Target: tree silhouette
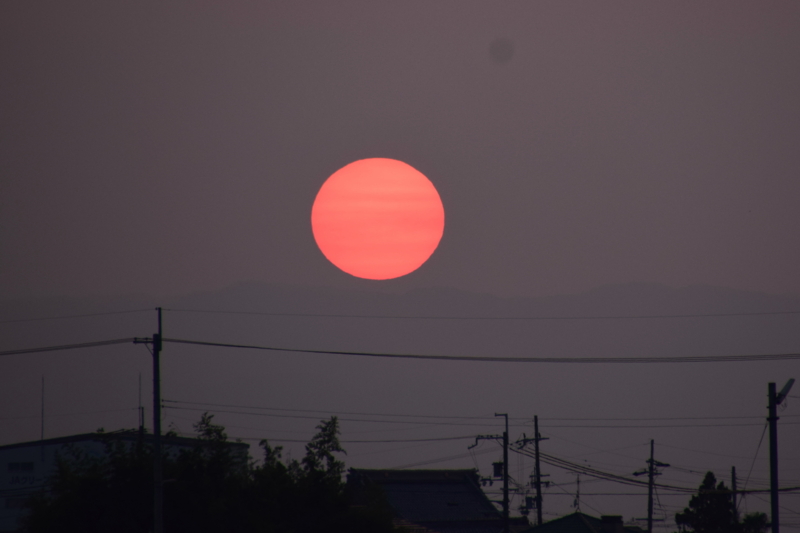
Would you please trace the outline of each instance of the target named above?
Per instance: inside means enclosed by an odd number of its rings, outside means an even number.
[[[306,455],[300,461],[283,462],[281,449],[262,440],[263,462],[257,463],[231,446],[223,426],[214,424],[212,415],[205,413],[194,427],[197,437],[195,446],[164,454],[164,510],[165,530],[174,533],[218,533],[247,531],[270,533],[316,533],[320,531],[350,533],[390,533],[393,529],[391,510],[379,498],[368,505],[355,505],[343,482],[344,463],[333,454],[344,453],[339,440],[339,426],[336,416],[319,424],[318,432],[306,446]],[[79,447],[73,447],[60,456],[47,488],[29,501],[30,512],[24,523],[24,530],[33,533],[102,533],[110,531],[125,533],[143,533],[152,530],[153,485],[153,448],[141,442],[132,446],[111,434],[97,433],[105,442],[105,453],[94,457]]]
[[[688,533],[765,533],[769,526],[767,516],[763,513],[752,513],[745,516],[740,523],[737,518],[733,505],[732,491],[722,482],[716,483],[716,479],[713,473],[708,471],[696,494],[690,499],[689,506],[682,512],[676,513],[675,520],[681,532]]]

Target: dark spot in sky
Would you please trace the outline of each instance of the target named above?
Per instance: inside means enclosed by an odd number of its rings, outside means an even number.
[[[514,54],[514,43],[510,39],[504,38],[496,38],[490,43],[489,52],[492,61],[498,64],[504,64],[510,61]]]

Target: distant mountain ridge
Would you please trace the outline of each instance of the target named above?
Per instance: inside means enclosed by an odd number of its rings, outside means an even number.
[[[391,316],[526,317],[530,318],[543,317],[631,316],[744,313],[800,312],[800,297],[791,295],[776,295],[703,285],[675,288],[653,283],[639,283],[603,286],[581,293],[551,296],[510,298],[443,287],[416,289],[399,294],[367,290],[359,291],[308,286],[297,286],[256,282],[241,282],[219,290],[198,292],[162,299],[142,295],[98,298],[80,298],[60,297],[23,300],[0,300],[0,318],[7,320],[44,317],[59,314],[124,311],[130,309],[153,308],[157,306],[208,311],[320,314],[378,314]]]

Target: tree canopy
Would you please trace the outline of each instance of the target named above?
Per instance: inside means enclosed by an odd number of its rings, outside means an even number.
[[[260,443],[264,460],[257,462],[238,453],[228,439],[224,427],[213,423],[213,415],[206,413],[194,427],[197,434],[196,445],[172,453],[164,452],[164,526],[171,533],[236,532],[247,531],[271,533],[366,532],[393,532],[391,511],[383,500],[374,500],[368,505],[356,505],[342,478],[346,466],[335,454],[345,453],[339,441],[339,426],[336,416],[317,425],[318,432],[306,446],[306,455],[300,460],[283,461],[281,447],[272,447],[266,439]],[[30,512],[24,524],[24,530],[33,533],[107,532],[136,533],[151,531],[153,516],[153,449],[143,443],[131,445],[106,434],[98,433],[105,443],[105,453],[97,457],[76,446],[60,456],[47,488],[29,501]]]
[[[676,513],[675,520],[681,532],[688,533],[765,533],[769,526],[767,516],[763,513],[751,513],[747,515],[740,521],[737,513],[733,506],[733,493],[720,481],[718,485],[714,474],[708,471],[696,494],[690,499],[689,506],[682,512]]]

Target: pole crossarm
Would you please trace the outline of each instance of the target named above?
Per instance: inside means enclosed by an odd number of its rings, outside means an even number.
[[[469,446],[468,445],[468,449],[472,449],[479,445],[478,444],[480,440],[502,440],[504,436],[500,435],[479,435],[475,437],[475,443]]]

